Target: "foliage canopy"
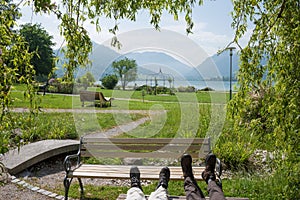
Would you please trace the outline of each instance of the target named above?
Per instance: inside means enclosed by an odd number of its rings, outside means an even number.
[[[135,60],[131,60],[127,58],[125,58],[123,59],[118,61],[114,61],[112,64],[112,68],[113,68],[121,83],[123,90],[125,90],[126,85],[130,82],[136,80],[137,74],[137,65]]]
[[[52,71],[55,66],[55,59],[52,47],[54,44],[52,41],[53,37],[48,34],[41,26],[40,24],[23,24],[25,25],[21,25],[20,34],[25,40],[28,45],[28,49],[29,53],[34,52],[34,54],[31,60],[31,64],[33,65],[36,72],[36,76],[40,77],[44,77],[48,78],[48,76]],[[42,81],[44,80],[40,80],[38,81]],[[19,75],[22,75],[22,71],[21,74]]]
[[[110,75],[108,75],[102,78],[101,81],[103,86],[107,89],[114,89],[118,82],[118,77],[114,74]]]
[[[241,134],[247,133],[259,138],[258,144],[263,144],[267,141],[273,143],[274,149],[277,155],[277,166],[280,176],[285,176],[288,180],[288,185],[282,185],[282,194],[284,199],[292,199],[299,195],[299,191],[295,187],[299,187],[300,155],[299,157],[300,108],[300,1],[290,0],[233,0],[234,10],[232,13],[233,19],[232,25],[236,31],[234,42],[239,45],[239,39],[247,33],[249,24],[254,25],[250,39],[246,47],[241,48],[240,67],[238,78],[240,89],[229,106],[229,116],[233,119],[234,125],[234,137],[242,139]]]

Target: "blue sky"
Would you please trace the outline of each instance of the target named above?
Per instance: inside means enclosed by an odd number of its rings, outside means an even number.
[[[193,34],[188,35],[188,37],[199,45],[210,55],[216,54],[218,50],[225,47],[232,39],[234,35],[233,29],[231,27],[231,21],[232,21],[230,13],[233,7],[230,0],[205,0],[203,6],[195,6],[193,13],[193,19],[194,23]],[[27,23],[40,23],[46,29],[48,33],[54,37],[54,41],[57,45],[53,48],[58,48],[62,44],[63,40],[59,33],[59,21],[52,15],[33,15],[30,7],[23,7],[21,10],[23,14],[22,18],[19,21],[20,24]],[[147,11],[140,11],[135,22],[124,20],[119,21],[119,34],[134,30],[146,28],[151,28],[149,15]],[[100,44],[112,38],[112,36],[108,31],[114,24],[113,20],[102,18],[100,22],[102,29],[101,33],[97,33],[94,27],[90,24],[86,22],[85,26],[89,33],[92,40]],[[183,14],[179,17],[179,21],[175,21],[171,15],[164,13],[160,24],[162,29],[170,30],[185,35],[185,23]]]

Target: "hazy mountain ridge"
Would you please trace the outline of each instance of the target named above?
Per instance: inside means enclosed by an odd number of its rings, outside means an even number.
[[[83,75],[89,70],[97,80],[104,76],[113,72],[111,65],[114,60],[118,60],[127,57],[136,60],[138,67],[138,74],[145,78],[147,75],[157,73],[161,70],[163,73],[172,74],[176,80],[201,80],[205,79],[207,80],[217,78],[229,77],[230,65],[230,59],[229,52],[225,52],[219,55],[214,55],[208,58],[197,67],[195,68],[184,63],[174,57],[162,52],[147,51],[143,52],[134,52],[123,55],[120,54],[108,47],[93,42],[93,51],[90,56],[90,59],[93,65],[85,69],[80,69],[76,72],[75,77],[79,77]],[[60,60],[57,65],[58,70],[56,72],[57,76],[62,77],[64,72],[62,66],[65,59],[63,53],[56,50],[54,55],[58,55]],[[233,76],[238,70],[238,57],[234,53],[232,62]]]

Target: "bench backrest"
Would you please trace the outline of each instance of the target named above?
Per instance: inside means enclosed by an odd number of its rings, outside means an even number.
[[[196,159],[200,158],[204,158],[206,154],[210,152],[210,139],[208,138],[203,139],[199,138],[192,139],[182,138],[93,138],[81,137],[81,144],[80,148],[82,157],[110,158],[170,158],[177,159],[181,157],[184,153],[189,153],[192,157]]]
[[[91,101],[100,100],[100,95],[99,93],[101,92],[86,91],[80,91],[80,100],[83,101]]]

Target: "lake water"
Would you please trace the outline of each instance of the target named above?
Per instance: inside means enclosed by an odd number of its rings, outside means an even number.
[[[183,86],[181,87],[193,86],[197,89],[202,89],[206,87],[209,87],[217,91],[229,91],[230,83],[229,81],[176,81],[175,79],[174,83],[174,87],[177,88]],[[136,82],[131,82],[126,86],[129,87],[134,87],[136,83],[136,86],[141,86],[146,84],[146,81],[134,81]],[[167,81],[165,81],[165,83],[161,82],[158,82],[159,87],[160,86],[164,86],[169,87],[169,82]],[[235,91],[237,90],[237,83],[238,82],[234,81],[232,83],[232,90]],[[147,85],[151,85],[151,84],[148,80]],[[152,82],[152,86],[154,86],[154,82]],[[120,85],[119,82],[118,85]]]

